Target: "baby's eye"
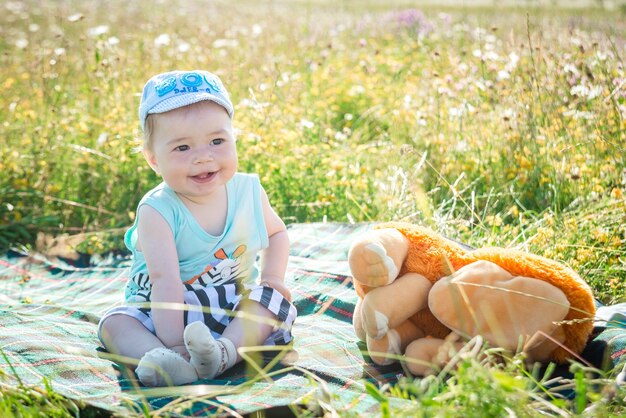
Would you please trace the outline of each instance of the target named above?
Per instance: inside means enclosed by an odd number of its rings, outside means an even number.
[[[226,141],[225,140],[221,138],[216,138],[218,139],[213,139],[212,142],[213,145],[219,145]]]
[[[190,149],[191,148],[187,145],[180,145],[174,148],[175,151],[186,151]]]

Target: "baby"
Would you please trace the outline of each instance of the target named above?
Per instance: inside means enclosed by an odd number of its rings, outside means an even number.
[[[146,194],[139,203],[135,222],[125,235],[125,243],[132,253],[133,262],[125,292],[125,304],[106,311],[99,324],[99,337],[109,351],[130,359],[129,364],[139,361],[135,371],[140,381],[147,386],[182,385],[204,378],[214,378],[241,360],[237,349],[244,346],[283,345],[292,340],[291,329],[297,314],[284,280],[289,250],[289,241],[285,225],[273,209],[257,176],[237,172],[238,158],[232,124],[234,109],[227,91],[218,76],[206,71],[173,71],[154,76],[145,84],[139,109],[139,118],[144,134],[143,155],[150,166],[164,181]],[[259,272],[256,261],[259,251],[261,255]]]

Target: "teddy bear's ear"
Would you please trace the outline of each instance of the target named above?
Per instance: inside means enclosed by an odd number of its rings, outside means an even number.
[[[478,261],[461,268],[455,273],[442,279],[433,285],[429,295],[429,306],[433,314],[445,325],[454,331],[469,338],[480,335],[492,345],[515,351],[522,348],[530,338],[538,333],[548,335],[553,333],[559,321],[563,320],[569,311],[570,305],[564,293],[558,288],[544,281],[521,276],[514,276],[496,264],[486,261]]]

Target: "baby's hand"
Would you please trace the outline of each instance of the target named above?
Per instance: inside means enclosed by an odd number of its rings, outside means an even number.
[[[290,302],[292,301],[291,293],[284,283],[284,279],[276,277],[263,277],[260,282],[260,285],[270,287],[278,291]]]

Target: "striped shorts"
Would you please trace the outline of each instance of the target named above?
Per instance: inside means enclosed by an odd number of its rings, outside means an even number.
[[[292,327],[297,315],[296,308],[279,292],[270,287],[254,285],[245,288],[232,283],[210,287],[205,287],[184,291],[184,302],[187,307],[183,312],[185,326],[193,322],[202,321],[211,331],[214,338],[220,337],[234,316],[234,312],[242,301],[247,299],[259,303],[275,315],[277,321],[272,333],[263,344],[267,346],[284,345],[290,342],[293,338],[291,332]],[[98,329],[98,336],[102,342],[101,325],[108,317],[119,314],[131,316],[144,325],[151,332],[155,334],[155,330],[149,305],[149,301],[144,301],[135,304],[128,302],[124,305],[111,308],[101,317]]]

